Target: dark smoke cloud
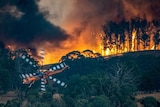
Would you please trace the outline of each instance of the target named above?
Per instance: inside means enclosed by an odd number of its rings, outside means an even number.
[[[130,19],[132,17],[133,17],[138,14],[138,15],[143,18],[147,18],[147,20],[160,19],[160,13],[159,15],[160,9],[160,0],[123,0],[126,2],[123,2],[123,4],[125,16],[127,18],[128,15]],[[137,14],[135,14],[135,10],[136,12]]]
[[[36,5],[36,1],[32,0],[1,0],[0,5],[0,40],[6,43],[13,42],[17,44],[20,44],[31,48],[32,44],[37,44],[41,42],[43,42],[42,43],[46,41],[54,45],[58,46],[60,42],[66,40],[68,36],[60,27],[55,26],[45,19],[43,13],[39,13],[37,3]]]
[[[36,46],[39,45],[43,45],[43,42],[55,47],[57,49],[53,53],[57,55],[67,53],[67,51],[71,51],[77,49],[93,49],[99,49],[99,42],[96,38],[98,33],[103,33],[102,26],[108,21],[114,21],[118,22],[123,19],[130,20],[130,19],[138,16],[142,18],[146,18],[148,20],[156,19],[160,19],[160,0],[39,0],[43,5],[38,5],[40,7],[37,7],[36,1],[32,0],[0,0],[0,41],[7,43],[11,42],[15,42],[23,45],[27,45],[27,47],[32,47],[32,45]],[[68,35],[60,28],[64,28],[67,32],[71,34],[68,39]],[[65,52],[59,51],[61,50],[60,46],[65,48]],[[51,22],[61,27],[55,26],[49,22]],[[49,12],[44,12],[46,10]],[[43,7],[44,6],[44,10],[43,12]],[[45,18],[47,18],[48,22]],[[41,10],[41,12],[38,11]]]
[[[34,43],[34,44],[47,41],[54,44],[54,45],[58,45],[61,41],[66,40],[68,36],[62,29],[56,26],[54,26],[44,18],[45,14],[41,13],[39,13],[36,1],[32,0],[1,0],[0,5],[0,39],[6,42],[6,41],[13,42],[17,42],[25,45]],[[73,9],[70,13],[68,18],[65,20],[69,23],[73,23],[77,24],[75,28],[73,29],[73,33],[77,36],[83,35],[83,31],[87,30],[91,30],[96,31],[94,30],[98,28],[96,27],[102,25],[108,21],[112,20],[117,22],[122,19],[129,19],[138,15],[142,17],[147,17],[148,19],[159,18],[160,18],[160,0],[73,0]],[[89,37],[85,40],[92,39],[92,37]]]
[[[73,30],[73,34],[75,33],[77,37],[82,36],[84,36],[84,39],[85,43],[90,44],[90,46],[94,46],[96,41],[92,40],[96,37],[92,37],[96,35],[93,35],[92,36],[88,33],[94,32],[98,32],[102,31],[102,27],[101,26],[105,24],[108,21],[113,21],[117,22],[117,23],[123,19],[129,20],[132,18],[138,17],[145,18],[150,21],[150,20],[155,19],[160,19],[160,0],[72,0],[73,2],[73,9],[70,13],[66,19],[66,23],[71,26],[74,25],[75,27]],[[86,23],[87,24],[82,24],[82,23]],[[87,32],[88,34],[85,33]]]
[[[72,12],[70,12],[70,14],[67,20],[80,21],[80,23],[87,22],[94,25],[103,24],[107,21],[113,20],[111,21],[117,21],[117,22],[123,19],[130,20],[130,18],[139,17],[146,18],[149,20],[156,19],[160,19],[160,0],[74,0],[74,8]],[[89,25],[87,24],[86,24],[87,26]],[[81,26],[80,24],[79,26]]]

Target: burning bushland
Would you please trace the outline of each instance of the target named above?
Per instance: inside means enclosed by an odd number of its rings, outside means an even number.
[[[128,21],[122,20],[119,22],[110,21],[106,23],[103,27],[104,34],[100,35],[101,39],[101,46],[100,46],[102,54],[105,55],[121,53],[125,52],[129,52],[147,50],[156,50],[160,49],[160,20],[154,20],[148,21],[145,19],[139,17],[133,18],[132,19]]]
[[[101,53],[105,55],[120,53],[131,51],[147,50],[152,49],[159,49],[159,36],[160,2],[159,0],[121,0],[60,0],[20,0],[1,0],[0,7],[0,39],[6,46],[10,46],[12,48],[28,48],[33,49],[38,52],[41,48],[44,48],[46,53],[44,63],[49,63],[57,61],[65,54],[74,50],[82,51],[85,50],[92,50]],[[101,35],[101,39],[99,39],[99,35]],[[101,48],[98,46],[101,45]]]

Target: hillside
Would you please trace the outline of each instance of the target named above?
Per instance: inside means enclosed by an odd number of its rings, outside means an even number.
[[[137,57],[141,55],[150,55],[158,57],[160,56],[160,50],[147,50],[149,51],[144,51],[130,52],[122,54],[125,56],[128,56]]]
[[[38,106],[42,105],[44,107],[50,106],[54,106],[59,107],[58,105],[62,104],[61,107],[77,107],[77,105],[82,105],[79,107],[99,107],[100,104],[102,104],[101,107],[110,107],[106,105],[111,105],[116,104],[112,107],[116,107],[121,104],[133,105],[135,107],[136,102],[133,97],[133,94],[138,91],[142,91],[145,92],[155,90],[155,91],[160,89],[160,51],[147,51],[133,52],[110,56],[104,58],[100,56],[95,58],[82,56],[81,54],[77,55],[77,50],[76,53],[76,59],[70,59],[69,54],[64,60],[66,64],[70,66],[70,68],[59,74],[53,76],[67,83],[67,88],[63,88],[59,86],[55,83],[49,81],[47,85],[47,92],[44,94],[40,94],[39,88],[40,88],[39,82],[37,82],[30,88],[27,86],[21,84],[21,80],[20,82],[16,70],[11,74],[16,76],[10,76],[10,72],[4,76],[12,78],[5,78],[5,84],[1,83],[2,84],[1,89],[1,93],[3,93],[3,86],[6,90],[7,94],[0,94],[1,103],[8,105],[7,107],[10,105],[20,105],[24,104],[24,107],[34,106]],[[53,96],[56,93],[62,95],[58,104],[57,100]],[[11,89],[12,93],[16,91],[16,95],[8,93]],[[11,72],[7,65],[5,69]],[[43,68],[47,68],[52,65],[47,65]],[[72,52],[71,56],[74,56],[74,52]],[[15,80],[10,82],[10,79]],[[11,60],[7,60],[9,61],[4,63],[7,63]],[[11,100],[15,98],[17,100]],[[7,102],[8,99],[11,102]],[[158,101],[159,98],[156,97]],[[4,75],[4,71],[2,71]],[[3,81],[4,79],[0,80]]]
[[[137,57],[143,55],[149,55],[159,57],[160,55],[160,50],[150,50],[146,51],[142,51],[130,52],[123,53],[112,55],[104,56],[105,59],[110,59],[114,57],[121,57],[125,56],[132,57]]]

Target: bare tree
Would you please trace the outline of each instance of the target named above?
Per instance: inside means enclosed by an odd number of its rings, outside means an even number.
[[[123,106],[127,101],[127,99],[131,99],[130,98],[133,94],[136,89],[136,82],[137,78],[132,75],[134,68],[135,67],[131,67],[131,68],[126,65],[127,64],[121,63],[119,63],[115,64],[115,65],[111,67],[111,70],[109,76],[111,82],[110,86],[111,84],[109,91],[107,91],[111,93],[107,93],[110,95],[108,95],[112,103],[115,107],[123,107]]]

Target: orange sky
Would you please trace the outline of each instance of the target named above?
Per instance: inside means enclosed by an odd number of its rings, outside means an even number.
[[[31,48],[35,49],[39,54],[39,50],[43,48],[45,51],[45,58],[44,63],[46,64],[58,62],[62,56],[70,52],[75,50],[82,51],[87,49],[92,50],[96,52],[101,52],[100,45],[101,41],[99,36],[103,34],[102,26],[108,21],[113,21],[118,22],[123,19],[130,20],[130,18],[137,17],[145,18],[148,20],[160,18],[160,0],[100,0],[34,0],[37,2],[31,1],[18,1],[14,0],[10,4],[4,0],[5,5],[0,7],[0,15],[3,15],[0,27],[0,39],[7,45],[15,45],[16,48]],[[8,18],[6,21],[6,17]],[[28,3],[28,5],[25,4]]]
[[[108,20],[112,20],[117,21],[123,18],[127,19],[128,20],[133,17],[137,16],[144,17],[150,20],[154,17],[156,12],[149,7],[156,5],[155,6],[159,7],[158,3],[160,4],[158,0],[153,0],[156,2],[150,2],[150,0],[140,0],[142,1],[137,0],[131,1],[133,0],[96,0],[45,0],[40,0],[42,1],[38,3],[39,7],[39,11],[44,12],[44,11],[48,11],[49,15],[46,15],[46,19],[56,26],[59,26],[65,30],[71,36],[65,41],[61,42],[61,47],[50,47],[50,49],[46,47],[45,48],[46,52],[45,63],[49,63],[58,61],[61,57],[71,51],[76,50],[82,51],[86,49],[95,50],[96,52],[100,52],[100,47],[99,49],[100,42],[99,34],[103,34],[102,25]]]

